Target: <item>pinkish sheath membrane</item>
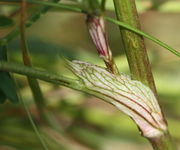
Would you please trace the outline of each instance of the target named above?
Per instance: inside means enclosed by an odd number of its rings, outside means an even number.
[[[112,57],[111,55],[111,51],[110,51],[107,39],[105,32],[105,27],[103,18],[98,16],[90,16],[90,14],[87,18],[87,24],[90,35],[95,45],[100,56],[101,57],[103,58],[105,62],[107,62],[111,61]]]

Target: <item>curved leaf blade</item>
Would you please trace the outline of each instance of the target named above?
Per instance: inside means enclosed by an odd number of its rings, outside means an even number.
[[[13,79],[10,74],[10,73],[5,72],[1,71],[0,72],[0,103],[4,103],[6,99],[8,99],[13,103],[17,103],[18,101],[18,96],[16,92],[16,88],[15,83]],[[6,46],[1,46],[0,49],[0,60],[7,61],[7,56],[6,52],[7,48]]]
[[[3,28],[4,28],[14,25],[14,21],[10,18],[5,16],[0,15],[0,29]]]

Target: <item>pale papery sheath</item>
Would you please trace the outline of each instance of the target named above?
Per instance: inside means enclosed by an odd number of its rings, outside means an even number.
[[[103,17],[95,16],[88,16],[87,19],[87,24],[89,33],[96,47],[100,57],[104,59],[104,61],[108,62],[109,60],[110,62],[112,56],[108,43],[105,31],[105,26],[104,22]]]
[[[109,72],[104,68],[86,62],[78,61],[74,61],[72,62],[68,62],[70,68],[76,76],[77,76],[83,81],[86,88],[91,91],[98,94],[102,95],[105,100],[114,105],[123,112],[132,118],[136,123],[140,129],[143,135],[148,138],[152,138],[163,135],[167,130],[167,125],[164,120],[162,113],[156,98],[150,88],[146,86],[140,82],[132,79],[128,76],[122,73],[119,75],[115,75]]]

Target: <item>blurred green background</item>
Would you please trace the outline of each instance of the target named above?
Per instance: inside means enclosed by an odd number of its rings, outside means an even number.
[[[32,95],[25,77],[18,75],[14,75],[20,87],[20,92],[23,98],[27,103],[40,132],[48,144],[50,150],[142,150],[148,150],[152,149],[147,140],[141,137],[137,128],[131,119],[112,106],[98,99],[88,95],[66,88],[40,81],[40,84],[47,101],[47,108],[53,115],[59,124],[60,131],[56,131],[46,124],[42,122],[37,114],[36,106],[35,106]],[[33,66],[68,76],[73,76],[63,65],[62,55],[69,59],[75,59],[89,62],[103,66],[103,62],[97,55],[96,50],[88,34],[85,22],[85,16],[81,14],[53,9],[52,9],[26,30],[27,34],[27,41],[32,58]],[[158,92],[160,98],[160,102],[168,122],[170,131],[176,143],[180,145],[180,62],[179,58],[150,41],[145,39],[146,44]],[[142,30],[158,38],[178,50],[180,49],[180,29],[180,0],[136,0],[139,13]],[[42,147],[30,124],[27,116],[21,104],[14,105],[8,102],[0,105],[0,150],[41,150]],[[118,27],[107,22],[107,29],[109,42],[116,62],[120,71],[129,74],[128,64],[123,49],[120,38]],[[19,37],[10,42],[8,55],[10,60],[16,62],[22,62],[21,55]],[[114,10],[112,0],[107,0],[107,10],[106,15],[115,17],[113,10]],[[5,14],[12,10],[9,6],[1,5],[0,14]],[[5,29],[0,29],[1,36]],[[65,3],[71,3],[70,1],[64,0]]]

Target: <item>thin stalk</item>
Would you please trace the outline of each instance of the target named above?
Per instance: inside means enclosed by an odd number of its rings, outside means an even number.
[[[71,88],[73,89],[82,91],[84,89],[84,85],[83,85],[82,81],[69,78],[46,71],[39,70],[34,68],[19,64],[4,62],[6,61],[0,61],[0,69],[1,71],[5,71],[19,74],[27,76],[49,82],[51,83],[60,85]]]
[[[49,125],[55,129],[60,132],[62,132],[62,128],[61,130],[60,126],[51,113],[46,110],[45,101],[45,99],[42,92],[39,84],[37,80],[27,76],[28,82],[32,92],[39,114],[43,121],[44,121]],[[30,67],[32,67],[32,65],[31,61],[27,44],[25,38],[25,26],[26,10],[26,1],[24,0],[22,2],[22,9],[20,23],[20,36],[21,38],[22,54],[24,64]]]
[[[30,57],[29,52],[25,38],[25,26],[26,10],[26,4],[25,0],[23,0],[22,3],[22,7],[20,23],[20,32],[21,44],[22,56],[24,64],[25,65],[32,67],[32,65]],[[36,103],[36,105],[38,109],[40,116],[44,118],[43,111],[44,111],[43,109],[45,108],[43,108],[45,104],[45,100],[42,94],[38,81],[35,79],[33,79],[29,77],[27,77],[28,82],[30,87],[33,94],[34,99]]]
[[[101,10],[104,11],[105,11],[106,7],[105,9],[106,4],[106,0],[102,0],[101,3]]]
[[[101,14],[100,5],[99,1],[97,0],[95,0],[91,1],[93,0],[88,0],[87,2],[87,6],[86,10],[88,10],[88,14],[96,15],[100,15]],[[85,2],[86,4],[86,1]]]
[[[27,104],[25,102],[22,98],[20,94],[20,91],[19,94],[19,98],[22,104],[23,105],[28,117],[33,129],[37,136],[39,140],[42,145],[42,146],[44,149],[45,150],[49,150],[49,149],[46,143],[40,133],[34,121],[33,120],[31,113],[28,108]]]
[[[114,18],[106,17],[107,16],[103,17],[108,21],[115,24],[120,26],[120,27],[128,30],[133,32],[146,38],[152,41],[157,44],[166,49],[177,56],[180,57],[180,52],[177,51],[165,43],[154,37],[153,36],[146,33],[138,29],[133,27],[134,26],[128,25],[128,24],[118,20],[112,19]]]
[[[109,103],[110,102],[106,100],[106,96],[102,95],[103,94],[98,93],[95,91],[90,90],[85,86],[83,81],[81,80],[73,79],[69,78],[46,71],[39,70],[34,68],[18,64],[11,63],[0,61],[0,70],[10,72],[19,74],[42,80],[48,82],[55,84],[56,84],[70,88],[76,90],[92,95],[105,101]]]
[[[133,78],[138,80],[149,86],[152,89],[156,96],[157,96],[156,88],[154,82],[153,76],[151,71],[151,67],[149,62],[148,57],[145,46],[144,41],[142,36],[136,34],[125,29],[120,28],[120,32],[122,36],[124,46],[128,61],[131,73]],[[117,19],[135,28],[140,28],[140,24],[138,18],[138,16],[134,0],[114,0],[115,9],[116,13]],[[154,150],[176,150],[175,146],[174,145],[170,139],[170,135],[169,134],[165,134],[162,136],[158,137],[154,137],[150,139],[149,140],[153,146]]]
[[[45,99],[42,92],[39,84],[37,80],[27,76],[27,79],[35,101],[39,114],[43,121],[44,121],[50,125],[52,127],[58,131],[62,132],[62,129],[61,129],[59,124],[58,123],[52,115],[51,113],[46,110],[45,101]],[[25,65],[32,67],[32,65],[31,61],[27,44],[25,38],[25,24],[26,12],[25,14],[26,8],[26,4],[24,0],[22,2],[22,7],[20,29],[22,51],[23,61]]]

